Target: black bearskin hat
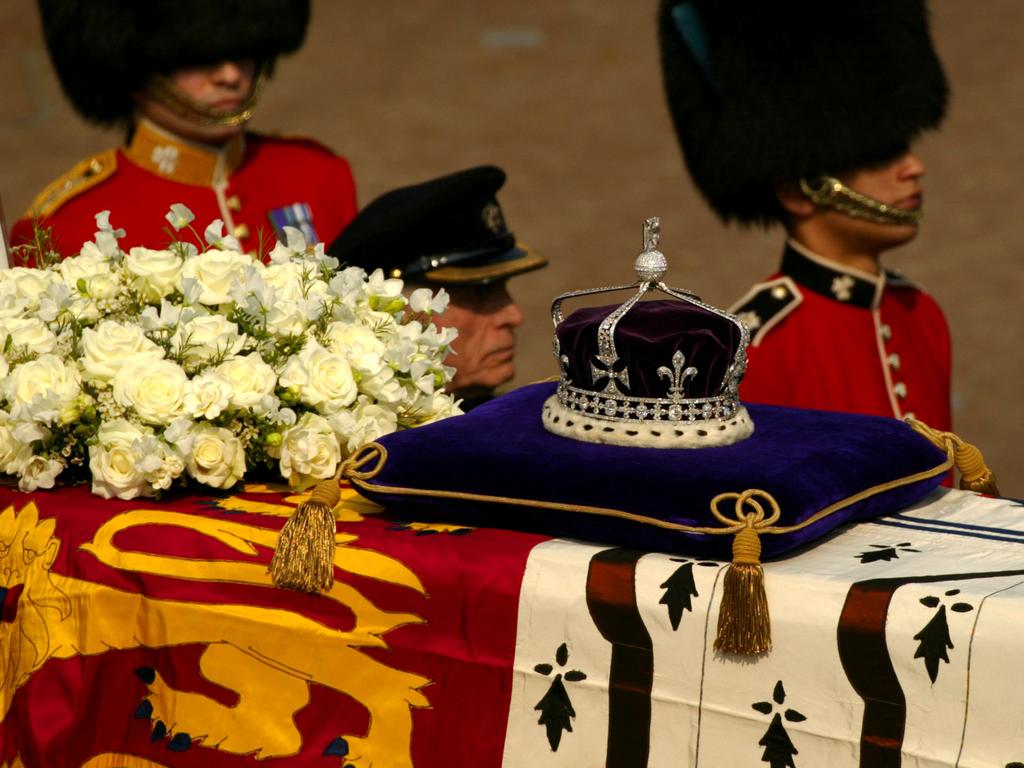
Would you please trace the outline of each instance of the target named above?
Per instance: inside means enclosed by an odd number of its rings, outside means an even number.
[[[843,172],[889,160],[901,154],[922,131],[936,127],[944,116],[948,94],[946,80],[930,38],[924,0],[662,0],[659,15],[661,58],[667,100],[690,175],[722,220],[769,224],[785,215],[774,193],[779,182]]]
[[[82,117],[101,124],[129,120],[134,107],[132,94],[143,88],[152,75],[182,68],[248,58],[270,63],[279,55],[295,51],[302,44],[309,17],[309,0],[67,0],[38,0],[43,28],[49,52],[65,92]]]

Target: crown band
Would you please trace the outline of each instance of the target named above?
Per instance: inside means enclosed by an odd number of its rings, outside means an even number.
[[[569,438],[588,442],[633,447],[689,449],[730,445],[748,437],[754,432],[754,425],[745,407],[739,405],[730,418],[688,421],[616,419],[604,415],[598,416],[570,408],[563,404],[560,391],[545,401],[541,421],[547,431]]]
[[[596,392],[571,386],[563,382],[559,386],[556,393],[559,401],[567,410],[608,420],[638,422],[688,422],[730,419],[740,410],[740,401],[728,394],[710,398],[655,398],[633,397],[620,393]]]

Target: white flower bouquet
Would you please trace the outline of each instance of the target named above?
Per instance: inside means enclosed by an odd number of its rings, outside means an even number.
[[[225,490],[253,472],[280,476],[298,490],[335,475],[339,462],[359,446],[384,434],[461,412],[443,389],[454,371],[442,363],[456,332],[430,324],[430,315],[444,311],[448,296],[421,288],[403,296],[403,282],[351,267],[341,270],[321,245],[309,246],[298,229],[286,228],[287,241],[272,248],[267,266],[242,252],[217,219],[199,237],[187,208],[176,204],[167,215],[174,243],[162,251],[138,247],[122,252],[107,211],[97,215],[96,237],[77,256],[36,269],[20,268],[0,271],[0,472],[16,476],[21,490],[53,487],[56,481],[91,479],[93,492],[108,499],[153,496],[175,484],[191,481]]]

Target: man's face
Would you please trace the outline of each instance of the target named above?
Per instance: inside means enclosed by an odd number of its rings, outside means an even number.
[[[181,94],[197,104],[225,113],[236,112],[250,96],[254,83],[257,66],[254,60],[226,61],[215,65],[184,68],[173,71],[169,77],[172,86]],[[159,125],[185,138],[206,143],[220,143],[241,132],[244,126],[203,125],[175,112],[143,91],[137,98],[139,111]]]
[[[508,293],[505,281],[484,285],[462,286],[444,286],[451,298],[448,307],[444,313],[433,318],[439,326],[457,328],[459,337],[451,344],[455,354],[447,359],[446,363],[456,368],[456,373],[448,389],[453,392],[473,388],[491,390],[509,381],[514,375],[515,328],[523,322],[523,313]]]
[[[908,152],[893,160],[879,165],[864,168],[838,176],[841,181],[855,191],[868,196],[880,202],[907,210],[914,210],[923,206],[923,193],[922,178],[925,173],[925,165],[916,155]],[[853,245],[863,248],[876,247],[882,250],[902,244],[914,238],[917,232],[917,224],[882,224],[853,218],[837,212],[829,212],[834,224]]]

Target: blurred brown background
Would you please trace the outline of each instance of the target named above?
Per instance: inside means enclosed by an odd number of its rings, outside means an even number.
[[[303,51],[282,61],[253,123],[260,130],[313,136],[350,158],[364,203],[385,190],[478,163],[504,166],[510,178],[500,196],[509,222],[521,240],[551,258],[550,268],[515,280],[511,287],[528,315],[520,336],[518,384],[551,375],[549,302],[565,289],[629,281],[645,216],[662,216],[662,248],[670,262],[669,282],[696,291],[713,304],[727,305],[774,269],[782,245],[780,232],[726,230],[709,214],[686,178],[661,93],[654,26],[656,0],[528,0],[417,0],[389,5],[360,0],[314,0],[312,25]],[[1007,494],[1024,498],[1019,375],[1024,371],[1024,320],[1021,315],[1024,197],[1019,178],[1024,168],[1024,4],[1018,0],[988,0],[980,4],[932,0],[934,36],[953,88],[950,114],[940,133],[926,139],[919,150],[928,167],[926,219],[918,239],[886,260],[934,293],[946,312],[954,337],[954,423],[959,434],[981,446]],[[85,155],[118,144],[120,136],[85,125],[66,105],[49,65],[32,0],[0,0],[0,191],[10,224],[41,188]]]

